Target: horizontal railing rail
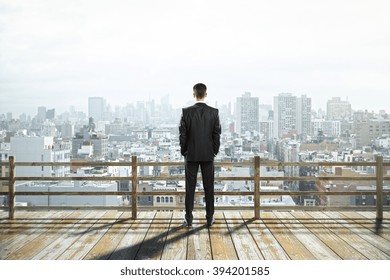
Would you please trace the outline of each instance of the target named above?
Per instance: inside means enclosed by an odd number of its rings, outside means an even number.
[[[182,206],[137,206],[137,196],[151,196],[156,195],[183,196],[185,191],[145,191],[141,192],[137,191],[139,181],[185,181],[185,176],[139,176],[137,167],[146,166],[184,166],[184,162],[138,162],[137,157],[133,156],[131,161],[125,162],[16,162],[14,157],[10,156],[8,162],[0,162],[0,166],[8,166],[10,176],[0,177],[0,181],[8,181],[8,192],[0,192],[0,195],[8,195],[8,207],[0,207],[0,209],[9,210],[9,218],[13,220],[15,210],[80,210],[84,209],[95,210],[131,210],[133,219],[137,217],[137,210],[168,210],[182,209]],[[231,166],[246,166],[253,167],[253,176],[216,176],[214,181],[254,181],[254,191],[215,191],[214,195],[235,196],[253,196],[253,206],[218,206],[214,208],[221,210],[254,210],[255,219],[260,217],[260,209],[266,210],[376,210],[376,219],[380,222],[383,218],[383,209],[390,210],[389,206],[383,206],[383,195],[390,195],[390,191],[383,191],[383,181],[390,181],[390,176],[384,176],[384,167],[389,167],[390,163],[384,163],[382,156],[377,156],[375,162],[286,162],[260,161],[260,157],[256,156],[252,160],[239,162],[215,162],[216,166],[226,167]],[[260,196],[282,196],[280,195],[293,196],[358,196],[369,195],[376,196],[376,206],[280,206],[272,205],[268,206],[260,205]],[[45,181],[49,182],[60,181],[131,181],[131,191],[90,191],[86,192],[74,191],[15,191],[15,181]],[[131,196],[131,206],[15,206],[15,196],[28,196],[116,196]],[[260,189],[260,181],[328,181],[376,181],[376,189],[371,191],[337,191],[333,192],[325,191],[266,191]],[[131,176],[68,176],[64,177],[52,176],[43,177],[31,176],[15,176],[15,168],[20,166],[26,167],[43,166],[95,167],[126,166],[132,169]],[[280,168],[292,166],[305,167],[325,167],[344,166],[351,167],[356,166],[375,167],[375,176],[272,176],[260,176],[260,166],[275,167]],[[200,191],[196,191],[195,196],[205,195]],[[199,205],[194,209],[203,209]]]

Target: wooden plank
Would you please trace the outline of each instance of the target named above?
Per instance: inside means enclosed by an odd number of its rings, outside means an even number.
[[[51,213],[47,213],[43,214],[43,218],[48,214],[47,219],[42,221],[40,218],[37,218],[32,221],[28,220],[12,220],[16,224],[12,224],[12,228],[9,233],[0,235],[1,238],[0,243],[0,259],[5,259],[9,257],[12,253],[22,248],[27,244],[31,242],[36,238],[42,234],[46,233],[53,226],[61,222],[61,219],[69,215],[69,212],[55,212]]]
[[[3,223],[8,221],[9,219],[9,218],[6,211],[4,211],[0,210],[0,223]]]
[[[133,222],[132,217],[132,212],[123,212],[120,217],[109,229],[103,236],[88,253],[83,259],[90,260],[94,260],[98,259],[103,260],[109,259],[111,255],[115,250],[121,240],[126,233]]]
[[[153,259],[154,260],[160,260],[162,255],[165,244],[168,231],[172,216],[172,212],[158,212],[155,217],[139,250],[136,256],[136,259],[141,260]]]
[[[114,260],[131,260],[135,259],[137,253],[147,233],[156,213],[151,211],[142,211],[138,213],[137,218],[128,229],[116,248],[109,258],[109,259]]]
[[[337,254],[341,259],[348,260],[359,260],[368,259],[342,239],[337,236],[337,235],[320,223],[315,219],[305,212],[293,212],[292,215],[296,218],[307,228],[314,234],[325,244]]]
[[[361,225],[361,226],[382,237],[389,241],[390,241],[390,230],[388,226],[383,228],[385,230],[381,230],[378,234],[376,231],[375,226],[375,214],[373,218],[373,219],[368,218],[358,213],[349,211],[344,211],[346,212],[339,212],[348,218],[354,220],[352,221]]]
[[[211,248],[212,254],[214,260],[237,260],[238,258],[236,251],[227,226],[223,214],[220,212],[216,212],[214,216],[216,221],[216,223],[209,228],[209,232],[211,244]]]
[[[4,241],[7,237],[7,234],[12,233],[17,233],[18,231],[22,232],[22,230],[28,230],[48,222],[48,219],[56,212],[26,212],[16,212],[14,220],[8,219],[2,220],[2,225],[0,228],[0,241]],[[1,247],[1,242],[0,245]]]
[[[193,223],[193,227],[188,230],[189,236],[188,234],[188,239],[187,260],[211,260],[212,258],[210,239],[209,231],[206,225],[206,221],[204,211],[195,211],[193,214],[194,218]]]
[[[0,255],[6,247],[13,243],[17,244],[18,246],[22,245],[17,240],[21,241],[25,240],[25,236],[30,236],[35,231],[44,226],[45,223],[52,222],[49,218],[55,214],[59,215],[59,213],[39,213],[35,212],[33,213],[27,212],[23,212],[23,216],[19,215],[21,214],[16,211],[15,216],[20,216],[12,220],[7,219],[0,228]]]
[[[318,238],[310,232],[310,230],[306,228],[303,224],[296,220],[294,216],[293,216],[288,212],[276,212],[275,214],[284,224],[297,238],[314,256],[316,259],[323,260],[338,260],[341,258],[336,254]]]
[[[295,260],[312,260],[316,259],[314,255],[307,249],[293,233],[291,233],[289,229],[276,217],[274,213],[270,212],[262,212],[261,216],[265,224],[275,237],[288,255],[290,259]]]
[[[307,213],[311,216],[317,220],[317,221],[325,226],[337,235],[346,242],[352,247],[358,251],[367,258],[371,260],[381,260],[389,258],[385,253],[370,244],[360,236],[343,225],[346,223],[341,223],[333,218],[331,218],[324,213],[320,212],[313,212],[315,211]]]
[[[187,256],[188,236],[190,233],[190,229],[183,225],[184,217],[184,212],[178,211],[174,211],[171,222],[163,252],[161,260],[186,260]]]
[[[65,260],[79,260],[84,258],[88,253],[102,237],[115,222],[118,218],[122,212],[112,211],[107,212],[89,228],[84,232],[82,232],[80,237],[63,253],[56,259]]]
[[[264,258],[258,247],[256,243],[252,237],[244,221],[238,212],[224,212],[225,219],[229,229],[238,257],[238,259],[243,260],[264,260]]]
[[[356,223],[345,220],[346,217],[340,213],[336,212],[330,212],[325,214],[341,223],[347,228],[353,232],[357,234],[362,238],[386,254],[388,259],[390,259],[390,241],[389,241],[382,237],[365,228],[361,225]]]
[[[262,254],[266,260],[286,260],[290,258],[286,253],[283,248],[275,238],[261,219],[254,219],[252,212],[241,212],[240,214],[249,230],[250,234],[257,244]]]
[[[372,220],[372,223],[375,223],[376,219],[376,214],[372,212],[364,211],[359,211],[358,214],[362,216]],[[384,219],[381,225],[382,227],[383,228],[390,229],[390,222],[387,218],[386,220],[386,215],[384,211]]]
[[[85,213],[79,212],[74,212],[64,218],[59,222],[50,226],[50,228],[44,232],[40,232],[39,236],[31,240],[18,250],[13,252],[7,259],[14,260],[29,260],[33,258],[38,253],[43,250],[60,236],[59,232],[62,230],[66,231],[78,221],[81,217],[85,216]]]
[[[85,212],[86,216],[81,218],[78,222],[74,223],[73,227],[70,228],[55,240],[48,246],[43,250],[34,256],[33,259],[48,260],[55,260],[69,248],[76,240],[82,236],[82,233],[88,231],[91,226],[98,220],[102,217],[105,212],[102,211],[92,212]]]

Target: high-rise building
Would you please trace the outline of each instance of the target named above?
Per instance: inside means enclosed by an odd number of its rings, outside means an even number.
[[[292,94],[288,93],[282,93],[274,97],[274,138],[280,138],[284,134],[297,129],[296,125],[297,123],[297,105],[296,96],[292,96]]]
[[[241,97],[237,97],[235,115],[236,113],[236,132],[239,134],[243,134],[247,132],[252,132],[254,131],[259,132],[259,101],[258,97],[251,97],[251,92],[245,92]]]
[[[302,96],[297,98],[297,128],[298,132],[301,136],[301,139],[306,139],[306,137],[310,135],[311,127],[311,98],[307,97],[306,95],[302,95]]]
[[[349,120],[351,117],[352,112],[351,105],[348,100],[342,101],[340,97],[333,97],[332,99],[327,101],[327,119],[330,120]]]
[[[54,109],[47,110],[46,113],[46,119],[53,120],[55,117],[55,109],[53,108]]]
[[[10,122],[12,121],[12,112],[8,112],[7,115],[7,121]]]
[[[311,120],[311,99],[304,95],[300,97],[296,97],[289,93],[282,93],[274,97],[274,138],[281,138],[285,134],[292,132],[296,132],[303,139],[310,134]]]
[[[102,97],[89,97],[88,100],[88,117],[92,117],[96,122],[104,120],[106,103],[104,98]]]
[[[42,106],[40,106],[39,108],[38,106],[38,111],[37,118],[38,122],[44,123],[43,122],[45,121],[46,117],[46,107]]]

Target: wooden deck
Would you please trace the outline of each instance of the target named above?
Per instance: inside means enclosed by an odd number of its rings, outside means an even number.
[[[195,212],[193,227],[188,229],[182,225],[183,213],[179,211],[169,212],[139,212],[137,220],[131,220],[131,212],[107,211],[74,211],[28,212],[20,211],[15,213],[15,220],[7,220],[8,212],[0,212],[0,259],[20,259],[24,260],[37,259],[53,260],[58,259],[140,259],[185,260],[253,260],[257,259],[274,260],[292,259],[297,260],[310,260],[314,259],[327,260],[349,259],[354,260],[368,259],[373,260],[390,260],[390,212],[385,212],[382,227],[379,233],[375,233],[375,212],[311,212],[307,211],[283,212],[261,212],[261,219],[257,220],[253,219],[253,212],[216,212],[216,223],[210,229],[205,226],[204,212]]]

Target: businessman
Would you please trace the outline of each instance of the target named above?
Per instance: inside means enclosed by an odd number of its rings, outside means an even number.
[[[214,215],[214,158],[218,153],[220,145],[220,140],[221,128],[218,109],[213,108],[204,103],[207,96],[207,86],[201,83],[193,85],[193,96],[196,100],[195,104],[182,110],[182,115],[179,127],[181,153],[185,159],[185,175],[186,185],[185,208],[186,212],[184,222],[187,227],[192,226],[193,216],[192,212],[194,208],[194,198],[197,180],[197,174],[200,165],[206,202],[206,214],[207,226],[211,226],[215,222]]]

